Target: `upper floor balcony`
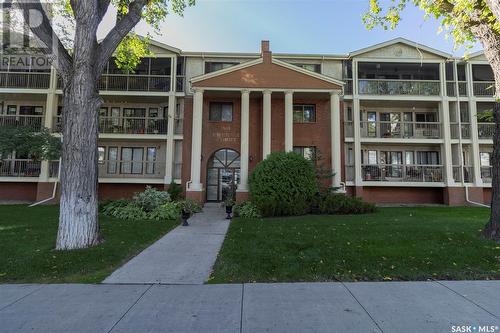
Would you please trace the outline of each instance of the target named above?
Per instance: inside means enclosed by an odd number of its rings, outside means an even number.
[[[486,64],[473,64],[472,67],[473,94],[478,97],[493,97],[495,93],[495,80],[493,72],[490,66]]]
[[[34,161],[30,159],[6,159],[4,160],[0,160],[0,177],[39,177],[41,168],[41,161]]]
[[[452,97],[456,97],[457,95],[457,88],[458,86],[458,94],[461,98],[467,96],[467,82],[465,81],[459,81],[457,86],[457,83],[458,82],[452,81],[447,81],[446,84],[446,88],[447,96]]]
[[[362,165],[362,177],[363,181],[374,181],[397,182],[443,182],[444,169],[442,165],[414,165],[392,164],[368,164],[366,165]]]
[[[0,71],[0,88],[23,89],[48,89],[50,86],[50,72],[18,72]]]
[[[495,82],[493,81],[474,81],[473,84],[474,95],[478,97],[493,97],[495,93]]]
[[[0,127],[27,127],[31,128],[36,131],[40,131],[44,124],[45,115],[0,115]]]
[[[376,79],[358,79],[359,95],[390,95],[423,96],[440,96],[440,81],[420,80],[398,80]]]
[[[493,137],[495,130],[495,123],[489,122],[485,122],[483,123],[478,123],[478,135],[479,139],[493,139]]]
[[[441,129],[442,127],[440,122],[405,122],[383,121],[361,121],[361,138],[400,138],[423,139],[438,139],[442,138]]]

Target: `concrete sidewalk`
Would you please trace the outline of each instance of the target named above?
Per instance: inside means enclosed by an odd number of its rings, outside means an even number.
[[[132,333],[153,332],[195,333],[200,332],[281,332],[285,333],[328,332],[453,332],[453,325],[470,326],[471,332],[500,332],[500,281],[461,281],[453,282],[300,283],[280,284],[177,285],[0,285],[0,331],[5,333],[36,332],[71,333],[82,332],[128,332]]]
[[[205,204],[202,213],[195,214],[189,221],[190,226],[180,226],[176,228],[118,269],[105,279],[103,283],[146,284],[160,283],[165,284],[202,284],[207,281],[223,241],[229,225],[229,221],[225,219],[225,211],[216,204]]]

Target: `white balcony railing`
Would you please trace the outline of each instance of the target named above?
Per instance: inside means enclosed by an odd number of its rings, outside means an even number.
[[[438,96],[440,93],[440,81],[436,80],[429,81],[419,80],[396,80],[374,79],[359,79],[358,84],[359,94],[366,95],[402,95],[425,96]]]
[[[429,139],[437,139],[441,138],[441,123],[435,122],[402,122],[380,121],[361,121],[361,137],[368,138],[406,138]]]
[[[0,177],[38,177],[40,174],[41,162],[28,159],[8,159],[6,160],[0,160]]]
[[[491,183],[492,181],[492,166],[481,166],[480,169],[482,181],[485,183]]]
[[[474,95],[477,96],[493,96],[495,93],[495,82],[493,81],[474,81],[473,84]]]
[[[462,182],[462,173],[464,182],[468,183],[473,181],[473,167],[471,166],[453,166],[453,178],[456,183]]]
[[[353,93],[353,81],[351,78],[347,78],[342,80],[345,82],[344,89],[344,95],[352,95]]]
[[[167,119],[136,117],[100,117],[99,122],[99,133],[113,134],[159,134],[163,135],[167,134]],[[54,117],[53,128],[53,132],[61,132],[62,128],[62,123],[61,116]]]
[[[450,126],[451,138],[454,139],[459,139],[461,133],[461,138],[464,139],[470,139],[470,124],[468,123],[463,123],[459,124],[457,123],[451,123]]]
[[[362,177],[364,181],[376,181],[399,182],[443,182],[443,165],[412,165],[390,164],[371,164],[369,165],[362,165]]]
[[[48,89],[50,85],[50,73],[41,73],[33,72],[27,73],[5,72],[0,72],[0,88],[15,88],[38,89]]]
[[[169,92],[171,85],[171,76],[159,75],[138,75],[132,74],[128,75],[124,74],[103,74],[98,85],[98,89],[102,91],[133,91],[156,92]],[[57,88],[62,89],[62,81],[59,76],[57,83]]]
[[[447,96],[454,97],[456,97],[456,85],[455,87],[456,82],[454,81],[448,81],[446,82]],[[467,96],[467,82],[461,81],[459,81],[458,84],[459,95],[462,96]]]
[[[345,177],[346,181],[354,181],[355,175],[355,169],[354,165],[346,165],[345,168]]]
[[[347,137],[352,138],[354,134],[353,121],[345,121],[344,124],[344,136]]]
[[[478,123],[478,135],[479,139],[492,139],[495,131],[495,123]]]
[[[44,119],[44,115],[0,115],[0,127],[28,127],[34,130],[39,131],[43,127]]]

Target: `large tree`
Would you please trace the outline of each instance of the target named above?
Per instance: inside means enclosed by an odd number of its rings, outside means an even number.
[[[424,11],[426,16],[431,16],[441,21],[441,28],[454,38],[456,45],[467,45],[478,40],[483,46],[485,55],[493,71],[495,80],[495,103],[493,115],[496,125],[493,140],[494,147],[492,159],[493,169],[491,210],[490,219],[483,229],[483,235],[487,238],[500,241],[500,0],[391,0],[387,6],[379,0],[370,0],[370,10],[364,15],[363,20],[366,26],[371,29],[378,25],[386,29],[394,29],[401,20],[401,13],[407,5],[415,5]]]
[[[41,24],[27,24],[33,35],[48,49],[47,56],[53,58],[53,64],[62,80],[63,100],[63,129],[60,213],[56,249],[74,249],[88,247],[100,243],[100,236],[98,218],[98,185],[97,152],[99,115],[98,111],[103,102],[98,90],[98,82],[109,60],[115,51],[119,52],[126,61],[121,66],[126,69],[134,66],[144,52],[145,40],[131,33],[132,29],[142,20],[159,33],[160,23],[164,21],[169,10],[181,15],[186,6],[194,4],[194,0],[60,0],[52,1],[50,11],[47,4],[31,0],[18,0],[13,3],[22,10],[24,21],[29,23],[34,11],[38,12],[42,19]],[[97,38],[97,31],[108,11],[113,12],[111,8],[116,9],[117,14],[115,24],[100,42]],[[62,17],[62,26],[53,23]],[[71,46],[67,45],[64,41],[71,41]],[[56,9],[60,5],[61,10]]]

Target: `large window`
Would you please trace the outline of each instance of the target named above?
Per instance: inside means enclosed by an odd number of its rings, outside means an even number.
[[[157,157],[157,151],[156,147],[149,147],[147,148],[146,165],[146,174],[154,174],[155,172],[155,164]]]
[[[120,174],[142,174],[143,170],[143,164],[142,162],[143,158],[144,148],[140,147],[123,147],[121,151],[121,163]]]
[[[209,121],[213,121],[232,122],[233,104],[232,103],[228,103],[212,102],[211,104],[210,102],[209,113]]]
[[[294,148],[293,146],[293,151],[298,154],[304,157],[305,159],[310,160],[312,161],[316,159],[316,147],[312,146],[295,146]]]
[[[293,107],[293,117],[294,123],[311,123],[316,121],[316,109],[315,105],[309,105],[295,104]]]
[[[297,63],[293,65],[295,65],[302,68],[313,72],[320,73],[321,71],[321,65],[319,64],[309,64],[305,63],[297,64]]]
[[[231,67],[240,63],[236,62],[205,62],[205,73],[209,73],[217,71],[223,69]]]
[[[417,151],[417,164],[422,165],[438,165],[439,163],[439,152],[435,151]]]
[[[117,172],[118,149],[118,147],[108,147],[108,162],[107,173],[110,174],[116,174]]]

